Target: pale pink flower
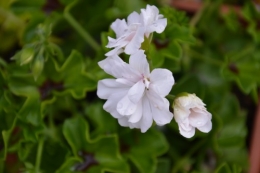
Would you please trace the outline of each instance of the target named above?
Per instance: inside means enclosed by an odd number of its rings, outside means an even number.
[[[194,136],[195,132],[195,128],[196,128],[202,132],[207,133],[212,129],[212,123],[211,121],[212,115],[206,110],[205,105],[195,94],[183,94],[185,95],[179,97],[175,99],[174,104],[174,117],[179,126],[180,134],[187,138],[190,138]]]
[[[109,41],[107,45],[108,48],[115,48],[104,55],[108,56],[112,56],[119,53],[124,52],[127,54],[132,54],[136,52],[141,46],[141,44],[144,40],[144,35],[145,29],[141,24],[141,19],[140,15],[136,12],[132,12],[128,17],[126,23],[125,19],[122,20],[118,19],[114,22],[113,22],[111,26],[112,30],[116,33],[116,39],[109,37],[108,38]]]
[[[145,33],[146,37],[149,37],[150,33],[154,32],[161,33],[163,32],[167,24],[167,19],[162,17],[164,16],[160,14],[159,15],[159,11],[157,7],[155,6],[147,5],[146,9],[141,9],[142,24],[145,28]]]
[[[165,97],[170,91],[174,83],[174,79],[171,72],[166,69],[155,69],[150,73],[149,65],[146,58],[144,51],[140,50],[131,55],[128,64],[121,60],[121,58],[116,55],[99,62],[99,66],[106,72],[117,79],[104,79],[98,82],[97,95],[102,99],[107,99],[107,100],[103,107],[106,111],[110,113],[113,117],[118,119],[119,125],[132,128],[139,128],[142,132],[146,132],[151,126],[154,120],[157,125],[164,125],[172,121],[173,115],[169,110],[169,102]]]
[[[163,32],[167,24],[167,20],[160,14],[158,8],[154,6],[147,5],[146,9],[141,9],[141,15],[136,12],[131,13],[127,18],[127,23],[124,18],[123,20],[117,19],[112,23],[111,27],[114,32],[116,33],[116,39],[109,37],[108,38],[109,41],[106,47],[111,48],[115,48],[104,55],[108,56],[112,56],[124,52],[129,55],[134,53],[138,50],[139,50],[143,41],[145,36],[148,38],[150,34],[150,33],[155,32],[159,33]]]

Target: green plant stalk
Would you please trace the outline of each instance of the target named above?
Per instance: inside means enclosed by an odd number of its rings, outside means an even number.
[[[64,16],[67,20],[74,28],[83,38],[95,51],[99,51],[100,50],[100,46],[99,45],[90,35],[86,30],[84,30],[82,26],[74,19],[70,13],[66,12],[65,11]]]
[[[149,47],[150,47],[153,36],[153,32],[152,35],[151,33],[148,39],[145,35],[144,40],[141,44],[141,49],[145,51],[144,54],[145,52],[146,57],[150,67],[150,70],[154,69],[153,68],[152,64],[152,60],[149,55]]]
[[[195,27],[198,22],[203,14],[205,9],[207,8],[210,3],[211,2],[208,1],[204,2],[204,3],[202,7],[194,16],[190,21],[190,26]]]
[[[172,100],[174,101],[176,97],[177,96],[173,95],[170,94],[166,96],[167,99]]]
[[[38,173],[40,172],[40,166],[41,162],[42,154],[44,143],[44,138],[40,138],[38,146],[36,159],[35,166],[35,172]]]

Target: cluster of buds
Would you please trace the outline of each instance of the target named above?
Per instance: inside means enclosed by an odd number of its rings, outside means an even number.
[[[169,109],[169,101],[165,98],[170,92],[175,82],[171,70],[160,68],[153,69],[150,73],[150,67],[145,52],[141,46],[144,40],[151,40],[153,32],[161,33],[165,30],[167,23],[167,19],[159,13],[158,7],[147,5],[146,9],[141,9],[141,13],[133,12],[127,17],[127,21],[118,19],[112,23],[111,28],[116,33],[116,38],[108,37],[108,41],[107,48],[114,48],[106,53],[106,58],[98,63],[101,68],[107,73],[114,77],[114,79],[103,79],[98,82],[97,94],[99,98],[108,100],[104,104],[103,108],[115,118],[116,118],[121,126],[140,129],[144,133],[152,126],[153,121],[160,126],[170,123],[174,117],[179,126],[180,132],[182,135],[189,138],[193,136],[196,128],[203,132],[209,132],[212,126],[211,121],[211,114],[207,112],[201,100],[194,95],[189,94],[175,98],[174,109],[175,116]],[[129,63],[125,62],[119,57],[121,53],[130,54]]]

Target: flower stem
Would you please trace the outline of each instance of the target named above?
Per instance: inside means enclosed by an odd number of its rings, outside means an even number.
[[[44,144],[44,138],[40,138],[39,141],[37,152],[36,160],[35,167],[35,172],[38,173],[40,172],[40,166],[42,155],[43,148]]]
[[[83,38],[95,51],[99,51],[100,50],[100,46],[99,45],[91,36],[75,19],[70,13],[69,11],[76,1],[72,1],[74,2],[72,3],[66,7],[65,11],[64,12],[64,16],[65,18],[70,24]]]
[[[173,102],[176,97],[177,96],[173,95],[170,94],[165,97],[169,99],[169,100],[173,100]]]
[[[208,7],[209,3],[209,1],[208,1],[204,2],[204,3],[201,9],[194,15],[190,21],[190,26],[195,27],[198,22],[203,14],[205,9]]]

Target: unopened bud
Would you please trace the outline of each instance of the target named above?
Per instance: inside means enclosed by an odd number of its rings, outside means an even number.
[[[41,54],[37,55],[37,56],[32,66],[32,72],[35,80],[37,80],[37,79],[42,72],[44,65],[44,58],[42,54]]]
[[[175,99],[173,107],[174,111],[174,117],[179,126],[180,134],[187,138],[191,138],[195,133],[195,129],[197,129],[201,131],[201,132],[208,133],[212,128],[212,124],[211,120],[212,118],[212,114],[207,111],[204,104],[201,99],[194,94],[182,93]]]
[[[22,50],[20,60],[20,65],[22,65],[27,64],[31,62],[34,56],[34,49],[32,48],[26,48]]]

